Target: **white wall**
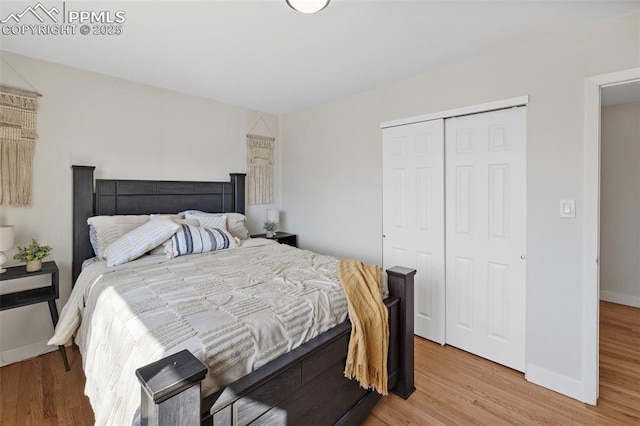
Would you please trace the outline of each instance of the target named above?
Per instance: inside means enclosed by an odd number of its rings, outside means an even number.
[[[527,289],[526,372],[529,380],[578,398],[583,398],[582,369],[582,282],[582,241],[584,81],[585,77],[635,67],[640,64],[640,14],[636,13],[608,22],[444,68],[315,107],[282,116],[282,207],[287,212],[286,225],[289,231],[298,233],[301,246],[339,255],[356,256],[371,262],[381,263],[381,190],[382,186],[380,122],[524,95],[531,96],[527,111]],[[565,219],[559,217],[559,199],[576,199],[577,218]]]
[[[601,119],[601,218],[600,278],[601,299],[617,303],[640,307],[640,118],[640,102],[606,106],[602,108]]]
[[[33,237],[54,247],[53,258],[61,269],[61,296],[57,306],[62,307],[71,289],[71,212],[72,202],[71,164],[95,165],[97,178],[165,179],[170,180],[228,180],[230,172],[246,172],[246,134],[262,116],[267,125],[260,120],[252,133],[276,136],[276,182],[279,182],[279,117],[192,96],[177,93],[0,51],[3,60],[0,75],[1,83],[29,89],[21,75],[42,94],[38,116],[38,135],[34,164],[33,207],[27,208],[0,207],[0,223],[16,225],[16,244],[23,244]],[[52,327],[46,303],[0,312],[0,365],[35,356],[47,350],[46,341],[52,336]],[[250,232],[261,232],[266,206],[247,206]],[[4,293],[48,282],[44,277],[4,282],[0,290]],[[12,71],[4,61],[8,62],[17,72]],[[276,200],[280,190],[276,185]],[[12,258],[14,250],[7,253]]]

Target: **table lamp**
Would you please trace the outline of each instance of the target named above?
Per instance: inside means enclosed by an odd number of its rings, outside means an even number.
[[[6,269],[1,267],[7,262],[7,255],[3,252],[13,248],[14,244],[14,226],[8,225],[0,226],[0,274],[6,272]]]

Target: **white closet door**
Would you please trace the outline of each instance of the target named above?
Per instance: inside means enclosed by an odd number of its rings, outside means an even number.
[[[520,371],[524,371],[525,303],[525,268],[526,156],[526,107],[477,114],[446,120],[446,273],[447,277],[446,296],[446,340],[449,344]]]
[[[444,125],[441,119],[384,129],[383,134],[383,235],[383,265],[385,269],[398,265],[416,269],[415,286],[415,334],[444,345],[445,318],[444,259]]]

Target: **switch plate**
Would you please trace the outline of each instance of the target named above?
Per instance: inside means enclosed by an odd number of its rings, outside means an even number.
[[[560,200],[560,217],[567,218],[574,218],[576,217],[575,208],[575,200]]]

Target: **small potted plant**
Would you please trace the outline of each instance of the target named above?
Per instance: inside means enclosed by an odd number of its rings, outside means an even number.
[[[277,228],[277,222],[265,221],[264,224],[263,228],[266,230],[266,234],[267,238],[273,238],[276,230]]]
[[[26,272],[35,272],[42,269],[42,259],[50,255],[52,250],[51,246],[42,245],[37,242],[33,237],[30,244],[23,247],[17,246],[18,251],[14,256],[14,260],[22,262],[26,262]]]

